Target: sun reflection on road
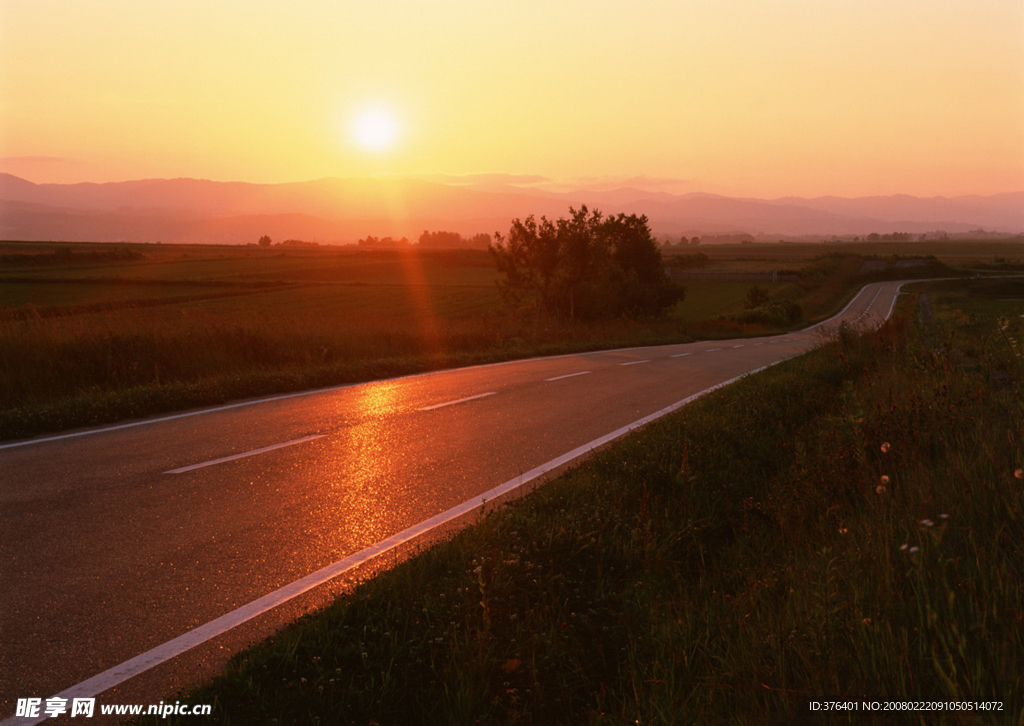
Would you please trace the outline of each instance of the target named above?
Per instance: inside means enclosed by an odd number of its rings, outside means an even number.
[[[377,541],[400,529],[408,515],[408,498],[404,496],[408,483],[399,477],[402,443],[398,438],[394,413],[407,405],[407,395],[398,383],[382,382],[360,387],[356,395],[346,401],[346,413],[353,417],[352,425],[342,428],[331,437],[331,445],[319,462],[313,479],[320,491],[319,501],[314,507],[320,521],[318,529],[331,541],[323,543],[333,551],[350,551]]]

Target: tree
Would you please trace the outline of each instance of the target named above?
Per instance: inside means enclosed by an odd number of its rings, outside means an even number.
[[[410,241],[405,236],[397,240],[391,237],[378,238],[369,234],[366,238],[362,238],[357,241],[357,245],[361,247],[365,247],[387,249],[393,249],[406,248],[410,246]]]
[[[765,289],[755,285],[749,289],[745,299],[744,306],[748,310],[757,308],[767,303],[770,298],[768,291]]]
[[[418,242],[421,248],[458,248],[464,246],[464,241],[461,235],[455,232],[442,231],[432,232],[425,230],[420,236]]]
[[[554,225],[544,217],[539,225],[531,214],[525,221],[513,220],[507,239],[496,233],[496,243],[489,247],[500,273],[506,278],[498,284],[506,303],[518,304],[528,297],[537,297],[541,308],[549,309],[554,306],[551,294],[558,262],[558,242]]]
[[[490,249],[500,273],[505,275],[498,285],[506,301],[516,306],[530,302],[549,314],[570,319],[596,319],[620,315],[649,316],[661,314],[684,297],[685,291],[666,277],[660,251],[644,216],[621,214],[606,218],[597,210],[591,212],[584,206],[577,210],[570,207],[570,217],[552,221],[543,216],[539,222],[532,216],[513,220],[507,237],[498,234]]]
[[[264,235],[259,238],[258,242],[259,246],[267,247],[271,246],[272,242],[271,237]]]
[[[445,231],[432,232],[425,229],[420,236],[418,241],[420,248],[483,249],[487,249],[491,242],[490,235],[481,233],[465,239],[460,233]]]

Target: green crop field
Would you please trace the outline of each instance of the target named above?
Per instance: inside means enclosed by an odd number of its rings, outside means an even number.
[[[370,251],[339,248],[300,248],[296,249],[182,245],[131,245],[114,247],[139,256],[133,259],[91,260],[88,255],[98,252],[92,248],[82,249],[61,245],[9,248],[19,250],[16,255],[0,242],[0,276],[79,278],[87,279],[198,282],[237,282],[272,281],[378,284],[491,285],[497,278],[497,272],[488,252],[475,250],[434,250],[427,252]],[[70,258],[54,257],[55,250],[69,249]],[[26,261],[32,257],[48,259],[46,264],[31,264]]]
[[[134,302],[148,304],[170,299],[182,299],[204,297],[217,293],[208,287],[184,284],[135,285],[113,284],[85,280],[21,279],[15,280],[8,279],[0,281],[0,316],[14,314],[30,314],[31,310],[42,311],[69,308],[77,309],[111,307]]]
[[[760,282],[685,280],[680,282],[687,290],[687,298],[672,311],[671,316],[677,320],[693,323],[737,312],[742,309],[745,297],[754,284],[772,293],[784,287],[781,283]]]
[[[402,251],[329,248],[0,243],[0,346],[7,354],[0,361],[0,437],[10,437],[264,394],[510,358],[617,347],[763,334],[816,321],[839,309],[866,279],[859,275],[863,257],[833,254],[835,245],[742,245],[702,248],[713,264],[730,273],[786,269],[800,273],[798,279],[780,283],[709,280],[684,280],[687,297],[662,319],[616,319],[585,323],[550,318],[528,309],[508,309],[500,298],[494,261],[486,251],[460,250]],[[736,321],[753,286],[764,288],[772,300],[789,300],[798,317],[773,323]],[[947,269],[933,266],[917,269],[920,275]],[[885,275],[905,274],[893,267]]]
[[[934,256],[947,263],[989,262],[998,257],[1024,262],[1024,239],[1012,240],[936,240],[913,242],[868,241],[835,243],[774,243],[680,246],[665,248],[666,257],[701,253],[716,261],[741,260],[755,260],[789,263],[809,260],[831,254],[855,255],[884,258],[894,256],[913,257]]]

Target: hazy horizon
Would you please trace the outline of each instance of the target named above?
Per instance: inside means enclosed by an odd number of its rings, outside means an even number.
[[[369,4],[327,4],[306,0],[282,6],[186,1],[163,6],[116,0],[87,4],[59,0],[8,0],[0,11],[0,170],[40,184],[188,178],[275,184],[329,178],[514,178],[550,191],[573,185],[605,186],[624,180],[641,180],[647,189],[758,198],[987,195],[1024,189],[1024,8],[1018,0],[971,0],[832,3],[792,0],[768,5],[747,0],[712,4],[643,0],[632,4],[523,2],[503,7],[458,0],[430,3],[390,0]]]
[[[593,184],[575,188],[559,188],[535,177],[517,178],[500,175],[460,178],[325,179],[277,185],[187,179],[153,179],[101,184],[38,184],[0,172],[0,238],[24,240],[213,242],[248,243],[261,237],[349,244],[367,236],[417,239],[423,230],[457,232],[466,236],[506,231],[511,220],[530,216],[559,218],[571,207],[587,206],[607,214],[646,214],[656,235],[667,238],[739,233],[786,237],[860,235],[873,233],[958,234],[969,232],[1020,234],[1024,231],[1024,191],[987,196],[921,198],[903,195],[855,198],[836,197],[759,199],[684,192],[672,194],[661,188],[642,190],[643,179],[623,180],[635,186]]]
[[[69,181],[50,181],[11,172],[4,165],[10,157],[0,157],[0,175],[5,174],[37,186],[122,185],[140,182],[177,182],[181,181],[233,185],[279,187],[338,182],[343,183],[380,183],[427,182],[451,187],[490,191],[512,190],[527,193],[534,191],[549,194],[584,192],[602,193],[637,190],[649,195],[688,196],[702,196],[765,201],[777,201],[791,199],[818,199],[830,197],[851,200],[877,198],[955,199],[969,197],[994,197],[1024,193],[1024,178],[1019,188],[1007,188],[984,193],[952,193],[914,194],[900,191],[872,194],[787,194],[761,196],[712,192],[702,188],[690,188],[691,183],[686,180],[638,176],[587,177],[574,179],[556,179],[540,175],[495,172],[464,174],[402,174],[346,176],[342,175],[263,181],[235,178],[215,178],[185,174],[169,177],[131,177],[111,179],[77,179]]]

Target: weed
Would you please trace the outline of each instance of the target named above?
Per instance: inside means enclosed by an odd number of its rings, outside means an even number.
[[[950,306],[937,304],[940,327],[926,338],[904,321],[872,335],[848,331],[824,348],[723,389],[599,453],[555,482],[492,514],[479,525],[378,577],[233,661],[223,675],[188,698],[221,704],[220,719],[229,723],[341,721],[396,723],[784,723],[804,721],[810,700],[998,701],[1004,710],[986,715],[1000,723],[1018,723],[1024,713],[1024,567],[1021,374],[994,385],[990,368],[1002,361],[997,335],[978,341],[971,366],[961,353],[973,329],[949,324]]]

